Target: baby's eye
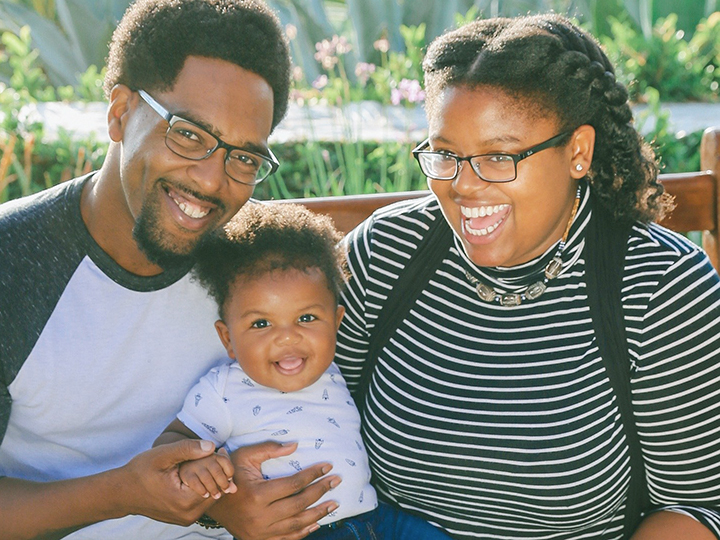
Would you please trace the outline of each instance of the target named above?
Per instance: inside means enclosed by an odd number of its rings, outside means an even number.
[[[317,319],[317,317],[311,314],[304,314],[300,316],[298,320],[303,323],[311,322]]]
[[[253,328],[257,328],[261,329],[270,326],[270,322],[265,319],[260,319],[255,321],[251,324],[252,329]]]

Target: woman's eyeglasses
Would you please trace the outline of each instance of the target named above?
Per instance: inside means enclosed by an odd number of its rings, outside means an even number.
[[[429,146],[429,138],[415,148],[412,152],[419,164],[423,174],[432,179],[449,181],[455,179],[459,173],[462,162],[468,161],[476,175],[484,181],[498,183],[514,181],[517,176],[517,163],[544,149],[558,146],[571,132],[565,131],[518,154],[501,153],[483,154],[465,157],[460,157],[451,153],[426,150]]]

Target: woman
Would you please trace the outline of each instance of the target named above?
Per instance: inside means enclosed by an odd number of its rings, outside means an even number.
[[[613,539],[714,538],[720,535],[720,376],[718,347],[720,332],[720,281],[704,253],[687,240],[652,223],[672,206],[658,182],[655,157],[634,128],[625,88],[615,80],[613,67],[592,37],[560,16],[542,15],[522,18],[478,20],[439,38],[430,46],[424,64],[430,137],[414,151],[434,196],[382,209],[347,237],[352,277],[345,297],[346,313],[338,341],[338,363],[364,409],[364,433],[377,486],[382,497],[443,527],[455,538]],[[627,337],[621,344],[632,393],[629,425],[619,406],[623,393],[612,387],[595,330],[599,318],[589,307],[588,257],[603,261],[614,252],[600,247],[610,230],[624,230],[618,265],[620,307],[613,313]],[[421,292],[380,351],[363,388],[357,386],[388,295],[410,279],[403,272],[422,240],[445,221],[453,232]],[[650,502],[640,509],[641,495],[627,496],[632,477]],[[598,295],[603,306],[613,297],[601,276]],[[631,438],[639,438],[641,470],[632,459]],[[634,507],[648,516],[635,533]],[[600,240],[588,246],[592,226]]]

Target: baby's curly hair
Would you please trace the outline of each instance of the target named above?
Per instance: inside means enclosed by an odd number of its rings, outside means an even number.
[[[659,219],[672,209],[672,200],[657,181],[658,167],[656,156],[634,126],[626,87],[616,80],[613,67],[597,41],[589,34],[571,23],[567,18],[554,14],[545,14],[513,18],[497,18],[473,21],[454,31],[442,35],[431,44],[423,63],[427,95],[426,108],[429,119],[437,115],[440,95],[449,86],[488,86],[496,88],[518,99],[520,105],[541,114],[548,113],[558,118],[561,131],[571,131],[584,124],[592,125],[596,133],[594,156],[587,178],[597,199],[619,221],[636,221],[647,222]]]
[[[340,245],[342,237],[328,216],[315,214],[299,204],[250,202],[243,206],[225,227],[208,236],[199,246],[197,252],[197,261],[193,270],[194,276],[209,292],[218,304],[221,318],[232,286],[239,278],[253,278],[277,270],[297,269],[302,271],[317,268],[324,274],[328,288],[333,294],[337,303],[344,287],[346,275],[346,257],[344,247]]]
[[[115,31],[110,46],[104,88],[107,97],[115,84],[123,84],[134,90],[168,90],[172,88],[189,55],[221,59],[237,65],[262,77],[272,88],[274,97],[273,130],[286,114],[289,99],[291,64],[288,43],[276,14],[260,0],[137,0],[127,10]]]

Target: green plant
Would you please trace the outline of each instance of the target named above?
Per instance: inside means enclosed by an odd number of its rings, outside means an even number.
[[[13,90],[12,95],[4,92],[3,99],[13,100],[17,103],[25,103],[32,100],[47,101],[54,100],[56,96],[55,89],[51,86],[45,73],[37,64],[39,53],[31,47],[30,27],[25,26],[18,33],[4,32],[0,39],[4,47],[4,52],[0,53],[0,63],[4,63],[9,70],[8,83],[6,87]]]
[[[16,33],[4,32],[0,38],[4,47],[0,60],[11,69],[7,83],[0,83],[0,169],[0,202],[30,194],[98,167],[105,155],[106,145],[93,140],[79,141],[65,131],[61,131],[57,140],[48,142],[43,140],[43,126],[27,113],[27,106],[35,102],[54,100],[58,97],[74,98],[75,92],[72,86],[55,88],[50,83],[44,71],[40,68],[38,50],[32,49],[29,27],[23,27]],[[81,78],[80,93],[81,97],[97,97],[96,86],[100,76],[92,67]]]
[[[38,51],[39,62],[51,82],[55,86],[71,85],[75,87],[79,75],[86,72],[91,65],[98,67],[104,64],[108,42],[117,23],[131,0],[60,0],[32,2],[27,5],[10,0],[0,0],[0,30],[9,31],[17,34],[23,26],[29,26],[32,31],[32,44]]]
[[[649,88],[646,93],[647,109],[638,115],[638,129],[645,134],[645,138],[652,144],[659,158],[661,170],[667,172],[688,172],[700,169],[700,146],[703,129],[689,133],[673,131],[669,111],[662,108],[659,92],[653,88]]]
[[[254,196],[261,199],[279,199],[316,196],[389,192],[423,189],[426,185],[426,181],[410,152],[414,144],[394,142],[383,143],[371,142],[328,142],[309,141],[274,146],[273,151],[282,162],[278,172],[257,187]]]
[[[625,22],[618,19],[611,19],[611,36],[601,40],[609,55],[618,68],[619,77],[629,88],[632,100],[643,101],[650,87],[659,90],[661,100],[672,101],[704,100],[717,99],[720,77],[720,12],[701,22],[696,33],[690,41],[686,40],[683,32],[676,29],[677,15],[671,15],[656,22],[650,36],[646,36]]]

